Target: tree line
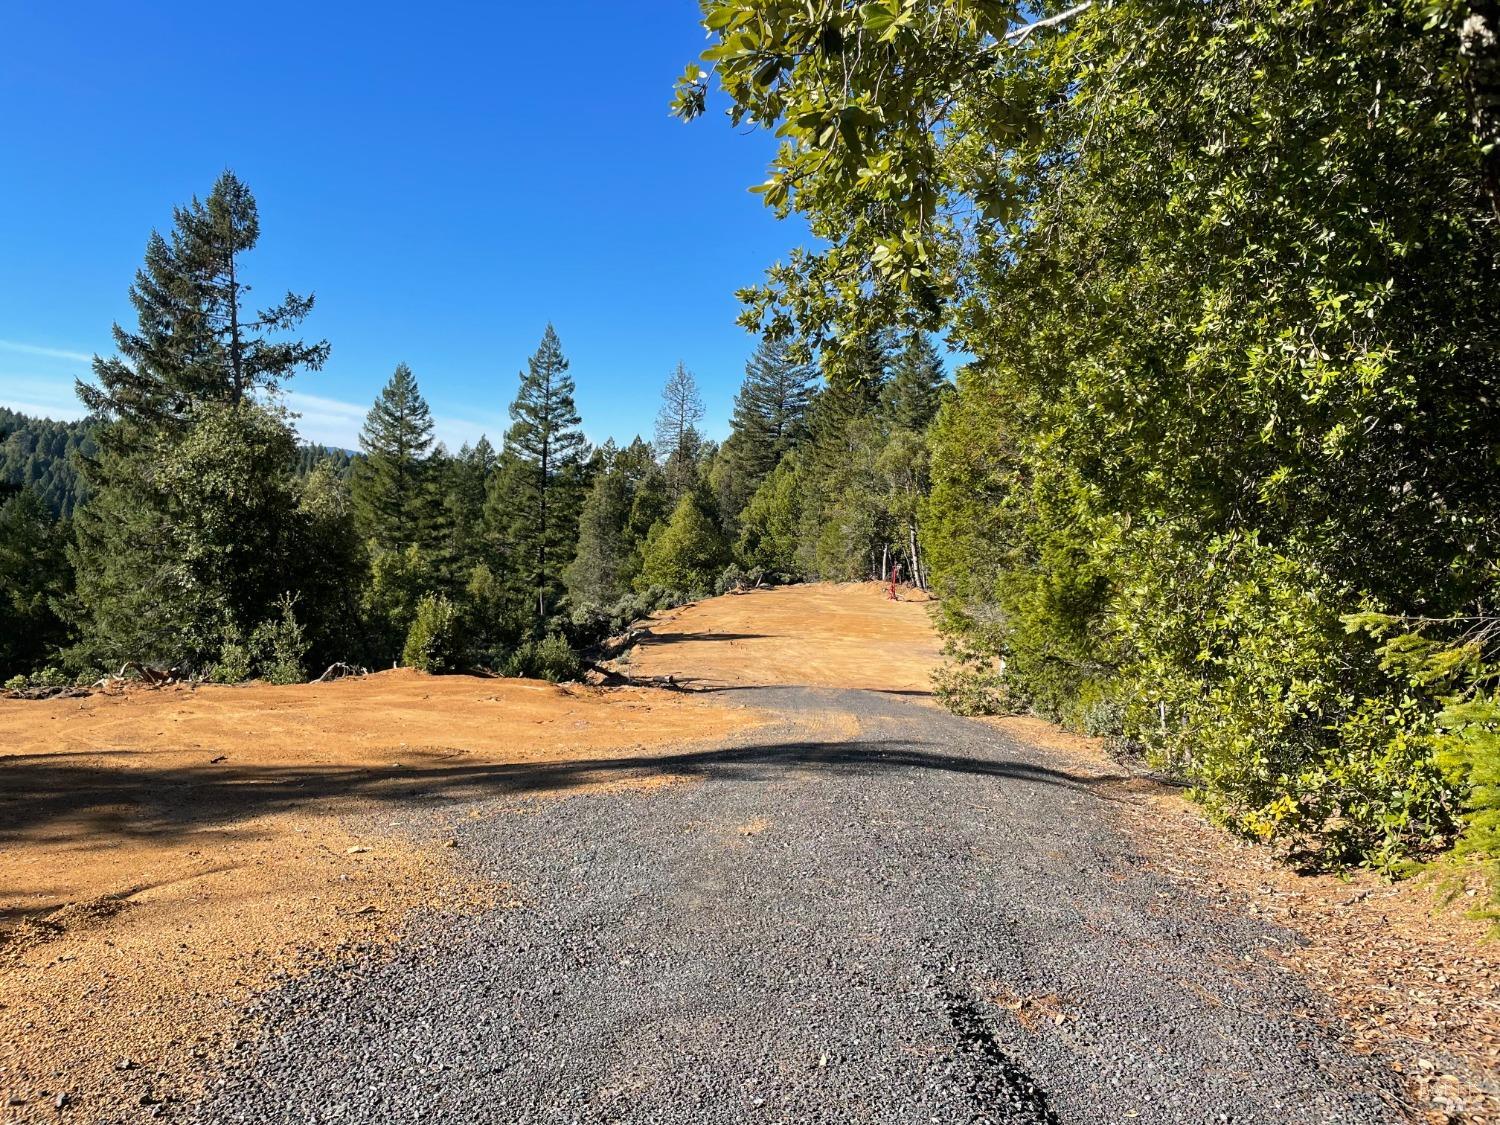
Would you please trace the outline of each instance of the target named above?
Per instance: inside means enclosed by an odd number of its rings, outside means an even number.
[[[898,562],[912,578],[924,577],[918,505],[929,484],[925,434],[950,383],[926,333],[871,332],[862,349],[860,378],[823,386],[818,370],[781,342],[762,342],[749,361],[724,443],[703,436],[704,408],[694,375],[681,363],[666,381],[653,439],[593,445],[584,436],[568,360],[557,332],[549,325],[518,378],[506,433],[450,452],[440,444],[415,371],[398,363],[368,411],[356,453],[300,444],[280,392],[291,377],[325,364],[331,345],[297,338],[315,300],[292,293],[263,311],[250,307],[242,259],[260,240],[258,209],[247,185],[226,171],[206,198],[176,209],[167,235],[153,233],[130,293],[137,323],[114,328],[116,354],[94,359],[92,380],[77,382],[87,423],[18,425],[3,448],[46,447],[55,473],[77,474],[61,506],[27,477],[10,490],[0,510],[0,674],[55,683],[136,662],[228,682],[257,677],[290,683],[337,662],[566,678],[579,674],[579,652],[649,611],[748,581],[872,577]]]
[[[943,693],[960,710],[1031,710],[1103,736],[1186,778],[1221,821],[1314,867],[1360,861],[1394,870],[1449,848],[1500,856],[1500,186],[1499,39],[1495,5],[1454,1],[1121,0],[1023,7],[939,0],[801,5],[712,0],[703,14],[711,45],[680,81],[676,112],[691,119],[723,91],[732,120],[772,128],[783,141],[760,193],[779,214],[800,213],[825,244],[797,253],[746,294],[745,322],[846,368],[871,325],[938,331],[971,356],[930,437],[932,491],[919,510],[952,657]]]

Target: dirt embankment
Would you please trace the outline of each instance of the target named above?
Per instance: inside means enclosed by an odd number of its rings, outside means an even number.
[[[403,670],[323,685],[174,688],[40,702],[0,700],[0,1119],[55,1120],[59,1102],[87,1117],[124,1100],[146,1105],[171,1095],[184,1055],[208,1053],[251,995],[273,979],[351,943],[381,939],[414,906],[460,910],[505,896],[505,889],[464,886],[442,844],[415,845],[399,833],[400,809],[488,795],[554,793],[588,786],[650,783],[654,748],[719,738],[761,721],[757,713],[702,698],[638,689],[614,691],[470,677],[434,678]]]

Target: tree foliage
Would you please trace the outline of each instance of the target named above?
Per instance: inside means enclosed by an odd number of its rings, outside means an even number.
[[[680,361],[663,387],[662,402],[657,415],[655,431],[656,447],[664,458],[669,492],[673,502],[696,483],[704,440],[698,426],[704,415],[703,403],[694,375]]]
[[[414,544],[432,547],[432,506],[428,490],[435,467],[432,463],[433,425],[429,408],[422,396],[412,370],[404,363],[399,363],[370,410],[360,433],[360,446],[364,456],[355,464],[352,474],[352,493],[362,535],[382,550],[402,550]]]
[[[586,445],[574,399],[575,387],[555,329],[549,324],[521,379],[519,391],[509,410],[513,423],[505,438],[505,450],[510,459],[507,487],[493,506],[504,528],[511,560],[533,595],[537,618],[543,618],[562,589],[562,570],[571,557],[582,490]]]
[[[1493,155],[1471,95],[1490,73],[1471,36],[1484,4],[1218,2],[1187,6],[1150,0],[1037,9],[960,2],[795,4],[725,0],[704,7],[712,44],[705,55],[739,119],[775,128],[784,140],[762,194],[779,213],[801,212],[827,248],[798,254],[746,296],[746,319],[853,368],[868,332],[890,324],[942,329],[973,358],[933,430],[932,495],[918,505],[966,700],[1030,708],[1130,740],[1199,783],[1205,799],[1229,823],[1320,863],[1359,859],[1390,865],[1445,845],[1458,829],[1457,802],[1485,792],[1483,770],[1457,775],[1433,740],[1455,713],[1492,732],[1478,670],[1494,663],[1486,649],[1444,696],[1416,693],[1369,636],[1343,624],[1369,612],[1406,620],[1488,620],[1495,595],[1500,418]],[[679,90],[679,113],[698,114],[709,97],[706,78],[691,70]]]
[[[656,585],[690,594],[712,591],[715,580],[730,560],[728,546],[704,496],[699,491],[683,493],[669,520],[655,526],[644,544],[641,572],[634,581],[638,589],[644,590]]]

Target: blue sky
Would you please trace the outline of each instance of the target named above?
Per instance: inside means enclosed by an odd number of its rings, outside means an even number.
[[[708,410],[705,429],[720,438],[753,340],[735,325],[735,293],[803,238],[802,230],[777,222],[746,189],[763,178],[773,139],[731,128],[720,112],[687,126],[667,115],[673,80],[704,46],[695,0],[427,5],[24,3],[0,0],[0,99],[5,108],[0,167],[0,405],[56,417],[80,414],[70,388],[93,352],[110,348],[110,323],[132,318],[126,294],[151,229],[168,227],[173,205],[205,193],[225,166],[249,183],[261,207],[262,241],[248,260],[253,302],[291,289],[318,295],[303,335],[332,342],[332,359],[322,372],[300,374],[289,386],[305,437],[351,446],[366,408],[399,360],[411,364],[450,447],[486,432],[498,440],[523,362],[552,320],[571,360],[586,432],[596,440],[650,432],[661,384],[680,358],[699,376]]]

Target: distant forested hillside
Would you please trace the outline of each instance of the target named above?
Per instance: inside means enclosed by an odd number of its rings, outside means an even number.
[[[75,451],[89,457],[97,453],[92,420],[64,421],[36,418],[0,406],[0,487],[29,487],[55,516],[70,518],[89,490],[80,476],[74,456]],[[346,480],[358,455],[346,449],[310,444],[298,447],[296,469],[299,475],[306,475],[323,462],[329,462],[335,477]]]
[[[96,452],[91,422],[87,420],[69,422],[34,418],[0,406],[0,484],[8,486],[29,486],[55,515],[70,516],[87,491],[76,468],[75,452],[91,455]]]
[[[348,478],[359,455],[346,449],[315,444],[299,446],[297,457],[297,473],[305,477],[325,461],[331,465],[333,474],[342,481]]]

